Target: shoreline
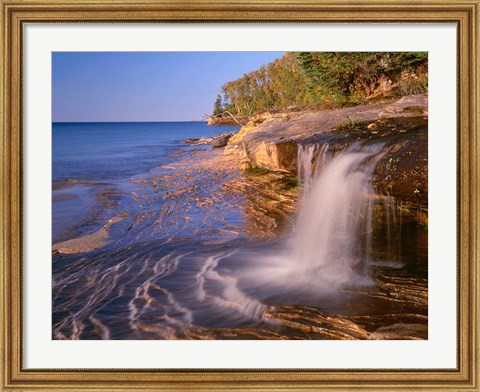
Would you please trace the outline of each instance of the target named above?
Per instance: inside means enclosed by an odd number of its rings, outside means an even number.
[[[176,161],[142,179],[130,180],[117,206],[106,210],[111,212],[110,220],[95,232],[58,244],[53,249],[55,298],[69,297],[69,292],[101,292],[101,298],[89,297],[80,300],[91,301],[92,312],[108,333],[96,335],[95,329],[90,327],[85,311],[63,318],[62,301],[54,307],[54,339],[68,339],[76,333],[96,340],[106,336],[117,339],[338,339],[343,340],[428,339],[428,278],[423,250],[427,237],[416,222],[417,216],[405,209],[400,212],[403,246],[415,253],[397,260],[388,253],[374,252],[378,264],[372,263],[369,284],[347,285],[338,291],[339,300],[335,302],[328,294],[316,300],[316,280],[302,286],[303,300],[292,300],[288,290],[295,290],[297,286],[277,281],[270,266],[263,270],[255,270],[268,252],[281,246],[293,230],[297,214],[303,203],[295,172],[254,167],[242,168],[241,154],[231,153],[228,148],[188,151]],[[385,212],[375,211],[382,224],[375,230],[385,235],[376,240],[376,245],[387,244],[385,224],[389,210],[380,195],[375,201]],[[237,277],[228,275],[229,268],[252,268],[259,283],[252,283],[240,273],[243,284],[232,283]],[[70,281],[70,275],[62,273],[62,268],[83,269],[84,279]],[[248,321],[249,313],[243,314],[245,304],[262,318]],[[104,314],[94,306],[102,307],[103,300],[115,303]],[[120,328],[114,314],[131,321]],[[227,317],[220,327],[210,318]],[[204,314],[203,318],[192,319],[191,310]],[[72,326],[86,326],[73,333]],[[236,324],[237,317],[246,317],[242,323]],[[294,268],[288,282],[294,282]]]
[[[255,239],[275,238],[285,225],[291,226],[294,221],[285,212],[293,213],[296,209],[297,197],[296,176],[294,187],[290,181],[285,182],[285,178],[291,178],[282,172],[271,172],[267,173],[255,171],[246,172],[240,169],[236,157],[224,154],[222,149],[192,151],[175,164],[170,164],[164,167],[172,172],[168,175],[160,175],[153,174],[144,179],[131,179],[126,182],[146,189],[150,188],[155,189],[166,186],[165,181],[172,181],[172,186],[182,183],[183,179],[193,179],[194,183],[186,188],[195,187],[195,176],[206,179],[206,183],[211,183],[222,177],[227,178],[220,192],[233,199],[243,200],[244,205],[241,209],[235,208],[245,221],[242,227],[237,227],[231,232]],[[113,216],[102,219],[107,222],[94,231],[84,235],[74,236],[52,244],[52,253],[69,254],[88,252],[108,245],[108,231],[111,226],[125,219],[116,220],[117,215],[128,216],[128,211],[117,213],[112,209]],[[220,197],[215,193],[202,198],[192,197],[189,202],[199,206],[208,215],[209,209],[213,208],[212,200]],[[164,190],[163,201],[174,200],[184,197],[184,192],[180,189],[176,191],[169,191],[167,186]],[[94,192],[102,195],[107,189],[97,188],[95,182],[87,182]],[[136,203],[141,203],[142,196],[134,191],[130,197],[134,199]],[[263,215],[266,210],[277,211],[277,217]],[[67,186],[61,188],[67,190],[69,186],[76,186],[79,182],[70,179]],[[105,201],[101,201],[98,194],[96,200],[104,206]],[[108,186],[103,182],[98,186]],[[289,223],[280,223],[282,219]]]
[[[426,126],[424,117],[418,117],[417,113],[421,110],[425,113],[426,107],[418,105],[405,112],[404,107],[412,108],[407,96],[407,103],[395,107],[395,102],[385,105],[374,104],[374,120],[363,121],[358,129],[352,126],[347,132],[331,129],[332,120],[322,131],[311,132],[306,129],[302,130],[310,115],[316,118],[327,112],[299,112],[290,118],[291,114],[277,113],[273,115],[262,115],[251,118],[249,123],[232,136],[224,149],[219,148],[213,157],[197,159],[191,171],[202,170],[212,173],[221,168],[236,174],[236,178],[227,185],[245,197],[248,193],[261,194],[257,189],[263,189],[263,203],[270,205],[267,210],[281,210],[271,205],[282,200],[283,208],[293,215],[298,203],[297,150],[303,144],[321,143],[322,139],[339,149],[345,148],[350,144],[344,139],[361,140],[377,139],[388,140],[393,144],[389,153],[378,166],[374,178],[378,198],[385,198],[386,202],[392,195],[396,198],[394,202],[403,211],[404,219],[411,219],[428,226],[428,215],[426,181],[426,174],[420,178],[424,185],[413,184],[414,190],[403,191],[409,197],[400,198],[392,191],[395,187],[391,178],[387,187],[385,179],[391,177],[387,170],[397,170],[397,176],[411,181],[412,177],[400,171],[406,169],[392,163],[394,157],[403,155],[401,149],[405,147],[405,138],[419,127]],[[93,186],[95,182],[71,179],[59,180],[54,189],[61,190],[77,184]],[[258,220],[252,227],[261,226],[260,220],[269,221],[250,206],[248,212]],[[274,236],[271,227],[278,226],[278,222],[264,222],[262,226],[267,227],[265,236]],[[79,237],[66,239],[81,242],[83,237],[95,238],[95,233],[103,231],[101,227],[95,232]],[[337,111],[342,116],[345,109],[330,109],[328,115],[338,121]],[[55,201],[74,199],[75,195],[59,195]],[[200,137],[186,142],[203,144],[208,139]],[[254,238],[259,236],[253,229],[249,229],[250,235]],[[272,145],[274,150],[268,154],[267,145]],[[258,144],[257,134],[262,135],[262,143]],[[283,151],[278,147],[285,145],[289,148]],[[258,211],[266,210],[257,203]],[[407,154],[411,154],[409,149],[415,142],[408,145]],[[145,182],[157,181],[154,176]],[[52,248],[58,249],[59,241]],[[398,143],[395,139],[401,139],[400,148]],[[176,164],[183,166],[182,159]],[[362,110],[361,105],[354,110]],[[378,118],[382,119],[378,127]],[[289,127],[293,130],[289,136]],[[291,222],[293,219],[283,217]],[[371,129],[367,129],[372,125],[376,125]],[[259,148],[265,152],[259,153]],[[398,164],[399,158],[395,158]]]

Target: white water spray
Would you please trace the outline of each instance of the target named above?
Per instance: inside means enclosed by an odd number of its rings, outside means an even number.
[[[311,144],[298,147],[298,168],[299,182],[303,189],[302,203],[295,224],[293,232],[285,239],[285,246],[274,249],[239,250],[236,255],[243,260],[256,260],[245,264],[242,271],[237,271],[244,287],[253,291],[258,295],[275,295],[293,302],[297,301],[314,300],[329,295],[346,286],[371,285],[372,281],[368,276],[372,243],[373,215],[377,197],[370,183],[372,175],[379,160],[384,154],[385,150],[382,144],[362,145],[356,144],[339,152],[331,151],[328,144],[319,145]]]
[[[364,275],[368,267],[368,259],[371,245],[372,221],[375,193],[370,183],[371,177],[378,161],[382,155],[382,144],[375,144],[368,146],[356,144],[347,149],[336,154],[329,151],[329,144],[320,145],[312,145],[298,146],[298,157],[299,178],[303,187],[303,204],[300,210],[291,242],[296,262],[299,268],[308,273],[328,273],[340,281],[348,280],[353,268]]]

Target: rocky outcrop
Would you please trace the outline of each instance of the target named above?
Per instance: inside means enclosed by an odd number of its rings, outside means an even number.
[[[222,147],[226,146],[229,140],[233,135],[232,133],[227,133],[215,137],[210,141],[210,145],[211,145],[214,147]]]
[[[243,125],[247,123],[248,121],[248,117],[242,116],[237,116],[234,118],[231,116],[225,115],[227,116],[216,117],[212,116],[208,117],[207,121],[208,125]]]
[[[197,145],[211,144],[212,138],[206,137],[202,137],[200,138],[193,138],[185,139],[184,142],[188,144]]]
[[[428,197],[427,185],[428,181],[428,146],[427,142],[428,126],[427,96],[423,95],[405,96],[391,104],[374,104],[326,111],[266,114],[255,117],[234,136],[230,140],[226,148],[226,153],[239,155],[243,167],[249,167],[296,173],[298,144],[329,143],[331,149],[340,151],[355,142],[374,143],[383,143],[388,150],[378,164],[374,175],[373,184],[380,193],[391,195],[402,201],[426,205]]]
[[[209,144],[214,147],[225,147],[230,139],[233,135],[232,133],[226,133],[210,138],[206,137],[185,139],[184,142],[190,144],[196,145],[200,145]]]

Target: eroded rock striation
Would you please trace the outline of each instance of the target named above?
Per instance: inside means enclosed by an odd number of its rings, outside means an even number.
[[[380,160],[374,173],[373,184],[379,193],[395,197],[397,200],[426,207],[428,198],[428,116],[427,95],[421,94],[403,97],[392,103],[380,103],[326,111],[277,113],[266,113],[255,116],[230,140],[225,150],[227,154],[236,154],[240,159],[243,168],[261,168],[276,171],[283,171],[295,174],[297,170],[297,154],[299,145],[328,143],[331,151],[339,151],[348,147],[355,143],[383,143],[387,151]]]

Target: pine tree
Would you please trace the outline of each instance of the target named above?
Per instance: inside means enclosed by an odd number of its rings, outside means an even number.
[[[213,116],[217,116],[221,114],[223,111],[223,109],[222,98],[220,94],[217,94],[217,97],[215,103],[214,102]]]

